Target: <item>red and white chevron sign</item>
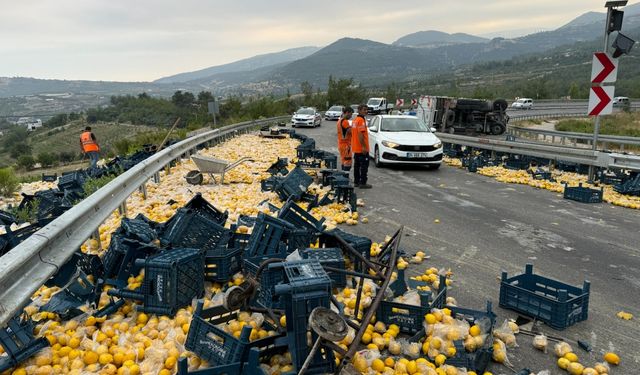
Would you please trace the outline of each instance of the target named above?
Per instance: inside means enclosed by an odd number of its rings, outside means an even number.
[[[412,99],[411,101],[411,105],[413,106],[417,105],[418,100],[416,99]]]
[[[614,58],[610,55],[606,53],[602,52],[596,52],[593,57],[591,79],[591,83],[610,83],[615,82],[617,78],[618,64],[618,59]]]
[[[397,99],[396,102],[396,107],[400,107],[404,105],[404,99]]]
[[[591,88],[589,99],[588,116],[594,116],[611,114],[613,110],[613,104],[612,99],[614,96],[615,86],[595,86]]]

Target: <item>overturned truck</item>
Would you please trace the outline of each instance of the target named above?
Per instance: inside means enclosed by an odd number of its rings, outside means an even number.
[[[498,135],[503,134],[506,130],[509,118],[506,112],[508,106],[506,100],[502,99],[498,99],[493,101],[476,99],[457,99],[449,97],[429,96],[422,96],[418,102],[417,116],[439,131],[451,133],[458,132],[471,132]]]

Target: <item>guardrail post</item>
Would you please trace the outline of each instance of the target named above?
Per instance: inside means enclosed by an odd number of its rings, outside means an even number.
[[[101,250],[102,248],[100,236],[99,229],[96,229],[93,233],[91,237],[91,238],[96,240],[98,244],[98,250]]]
[[[608,146],[608,143],[607,142],[603,142],[602,147],[603,150],[606,150]]]
[[[145,200],[147,199],[147,195],[146,182],[140,186],[139,189],[140,192]]]
[[[621,143],[620,146],[620,151],[624,151],[625,146],[624,143]]]
[[[566,138],[567,137],[563,136],[561,138],[561,144],[564,145],[565,145]]]
[[[155,183],[158,184],[160,183],[160,176],[159,172],[155,172],[157,173],[154,173],[153,178]]]
[[[552,136],[552,143],[555,143],[556,137],[554,136]]]
[[[118,208],[119,214],[126,217],[127,213],[126,201],[123,201]]]

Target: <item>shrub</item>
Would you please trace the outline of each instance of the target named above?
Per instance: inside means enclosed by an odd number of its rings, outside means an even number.
[[[31,170],[33,167],[35,163],[35,159],[30,154],[28,155],[22,155],[18,157],[17,162],[18,166],[26,170]]]
[[[49,167],[54,166],[57,162],[59,157],[55,154],[43,151],[38,154],[37,159],[38,163],[40,163],[42,167]]]
[[[17,189],[19,185],[19,181],[14,172],[12,168],[2,168],[0,171],[0,195],[6,197],[10,197]]]

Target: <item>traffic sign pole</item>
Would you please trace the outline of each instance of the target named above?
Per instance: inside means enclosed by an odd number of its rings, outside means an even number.
[[[603,51],[606,53],[608,52],[609,38],[609,26],[611,19],[612,7],[608,7],[606,21],[604,31],[604,47]],[[594,132],[592,144],[592,149],[594,152],[597,151],[597,144],[600,127],[600,115],[596,115],[594,127]],[[589,169],[589,173],[588,177],[589,181],[595,181],[595,167],[590,165]]]

